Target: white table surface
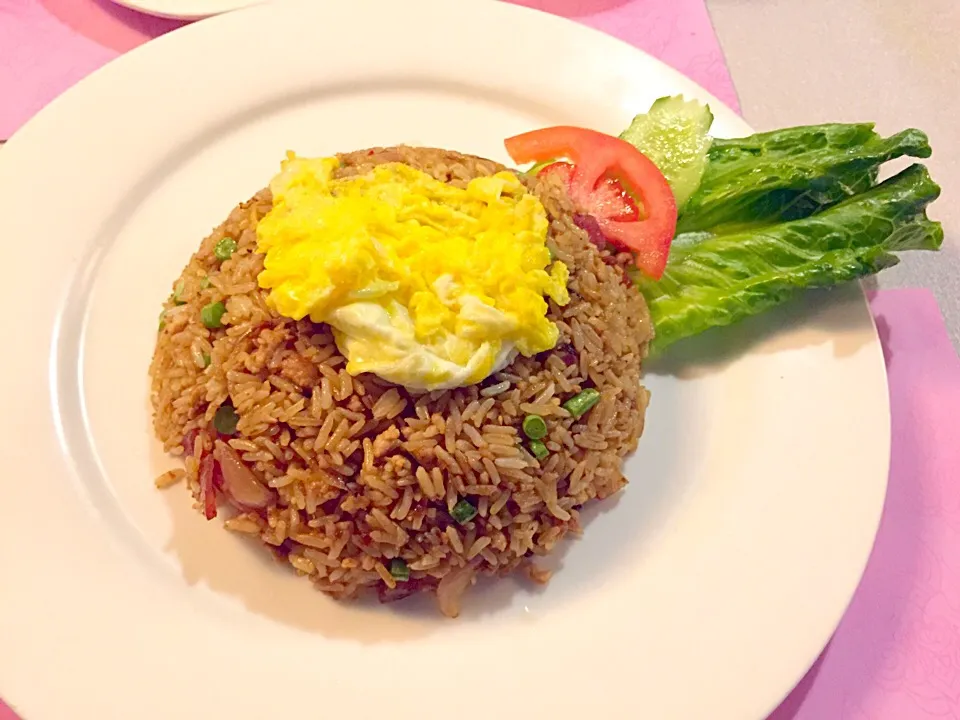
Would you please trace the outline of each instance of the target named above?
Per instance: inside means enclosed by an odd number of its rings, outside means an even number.
[[[935,293],[955,345],[960,351],[960,0],[706,0],[748,122],[760,131],[790,125],[838,121],[875,121],[879,131],[888,134],[907,127],[918,127],[929,134],[934,154],[926,163],[943,192],[929,214],[944,223],[946,239],[940,253],[906,253],[900,265],[881,274],[875,282],[880,288],[927,287]]]

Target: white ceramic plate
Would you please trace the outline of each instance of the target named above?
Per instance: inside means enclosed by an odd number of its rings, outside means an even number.
[[[161,17],[178,19],[193,20],[207,17],[257,4],[266,0],[112,0],[117,4],[145,13]]]
[[[160,303],[200,240],[238,202],[266,183],[288,147],[308,155],[399,142],[449,147],[506,161],[501,139],[519,131],[563,122],[615,132],[659,95],[682,92],[711,102],[719,135],[749,132],[738,117],[689,81],[634,48],[567,21],[501,3],[439,0],[308,2],[257,6],[179,30],[114,61],[51,104],[15,136],[0,154],[0,233],[5,245],[3,397],[0,502],[0,694],[29,720],[313,717],[478,718],[621,718],[741,720],[763,718],[803,675],[835,628],[865,565],[881,511],[888,464],[888,413],[883,358],[859,289],[812,296],[764,319],[704,339],[648,373],[654,401],[639,452],[627,463],[631,486],[591,512],[584,539],[566,545],[553,581],[541,592],[510,580],[476,589],[457,622],[417,606],[341,605],[319,594],[256,547],[194,513],[185,490],[155,491],[152,478],[171,465],[150,435],[147,374]]]

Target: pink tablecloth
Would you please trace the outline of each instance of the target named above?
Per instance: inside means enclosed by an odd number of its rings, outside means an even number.
[[[954,353],[932,294],[920,289],[877,293],[870,301],[886,351],[893,422],[893,451],[887,505],[875,547],[863,581],[832,642],[813,669],[769,720],[960,720],[960,455],[954,418],[960,403],[960,360]],[[0,0],[0,139],[8,136],[48,101],[88,73],[125,51],[178,25],[174,22],[150,18],[116,7],[107,0]],[[703,0],[516,0],[522,4],[563,15],[605,31],[639,47],[673,65],[736,109],[738,101]],[[0,702],[0,720],[15,720],[16,716]]]
[[[8,137],[31,116],[70,85],[123,52],[180,25],[174,21],[154,18],[122,8],[107,0],[0,0],[0,140]],[[546,9],[596,27],[629,42],[666,61],[708,89],[737,110],[737,98],[703,0],[520,0],[519,4]]]

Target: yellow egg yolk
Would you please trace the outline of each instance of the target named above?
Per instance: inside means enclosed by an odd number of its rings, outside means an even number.
[[[258,285],[268,290],[267,305],[283,316],[330,324],[350,374],[373,373],[389,381],[415,389],[431,390],[476,384],[509,363],[518,352],[529,356],[555,347],[559,328],[547,318],[547,297],[560,305],[568,303],[568,268],[552,260],[546,242],[549,221],[542,203],[509,171],[471,180],[465,189],[449,185],[400,162],[380,165],[365,174],[334,178],[339,162],[336,158],[307,159],[289,153],[279,174],[272,180],[273,208],[257,225],[258,249],[265,257]]]

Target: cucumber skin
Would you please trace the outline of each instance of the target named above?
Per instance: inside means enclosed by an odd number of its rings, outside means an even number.
[[[708,163],[708,153],[712,141],[708,132],[714,118],[709,108],[695,100],[684,100],[682,96],[672,96],[657,99],[646,114],[637,115],[619,137],[635,146],[655,163],[664,175],[673,191],[679,211],[699,186]]]

